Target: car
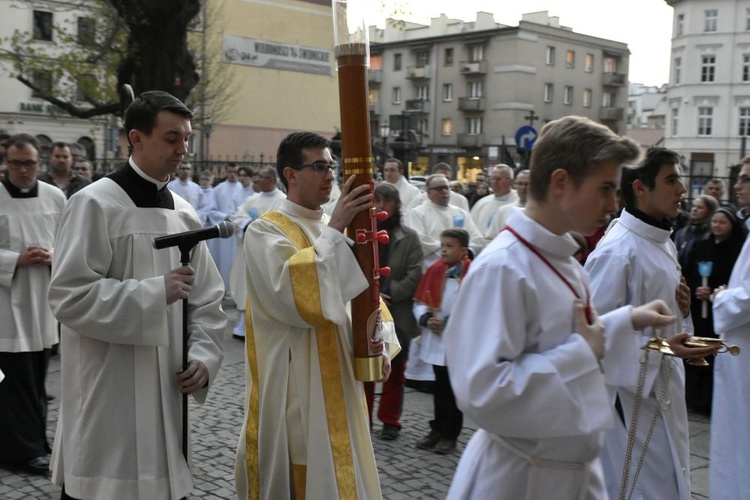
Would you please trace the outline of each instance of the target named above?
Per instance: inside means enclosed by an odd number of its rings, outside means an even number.
[[[409,182],[413,185],[420,189],[421,192],[424,192],[426,189],[426,177],[417,175],[416,176],[412,176],[409,178]]]

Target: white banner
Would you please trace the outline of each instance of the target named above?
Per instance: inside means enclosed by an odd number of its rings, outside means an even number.
[[[300,72],[323,75],[330,75],[332,67],[332,51],[316,48],[246,38],[225,34],[223,38],[223,47],[222,54],[223,62],[228,63],[273,69]]]

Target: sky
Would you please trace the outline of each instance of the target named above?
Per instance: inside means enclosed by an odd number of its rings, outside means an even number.
[[[558,16],[561,25],[572,28],[574,32],[613,40],[626,43],[631,52],[629,78],[631,82],[657,86],[668,82],[673,9],[663,0],[380,0],[363,0],[370,10],[367,15],[368,24],[385,25],[384,20],[396,10],[404,13],[393,17],[429,25],[430,17],[438,17],[442,12],[449,17],[469,21],[475,20],[475,12],[480,11],[493,13],[495,21],[510,26],[516,26],[524,13],[547,10],[551,16]]]

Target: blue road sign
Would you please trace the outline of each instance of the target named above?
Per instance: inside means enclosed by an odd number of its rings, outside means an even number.
[[[519,150],[524,151],[530,151],[532,147],[538,136],[537,130],[532,126],[527,125],[519,128],[515,136],[516,145]]]

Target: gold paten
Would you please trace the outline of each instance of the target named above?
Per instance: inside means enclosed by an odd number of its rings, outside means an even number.
[[[713,338],[709,337],[697,337],[693,336],[688,338],[683,341],[683,345],[688,347],[701,348],[710,347],[719,348],[716,354],[727,352],[734,356],[739,355],[741,351],[739,346],[735,345],[728,345],[724,339]],[[695,366],[709,366],[709,364],[705,358],[695,358],[686,360],[686,363]]]

